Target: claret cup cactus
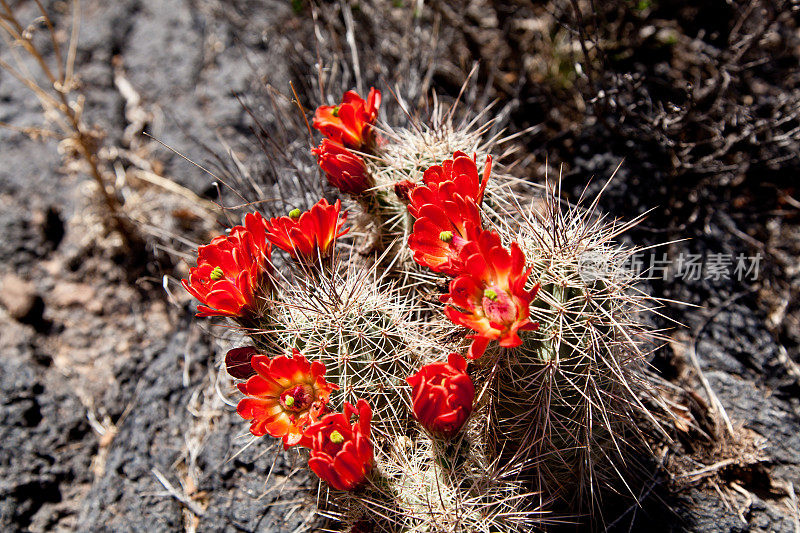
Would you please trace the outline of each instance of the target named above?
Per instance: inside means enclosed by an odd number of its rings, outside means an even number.
[[[183,285],[200,303],[198,316],[222,316],[244,328],[254,344],[230,350],[225,361],[242,395],[237,409],[256,437],[277,439],[322,480],[319,508],[348,531],[529,531],[595,511],[605,489],[626,490],[629,469],[624,453],[641,442],[642,424],[659,424],[646,408],[653,391],[644,368],[646,330],[635,317],[649,302],[634,286],[635,277],[623,268],[628,251],[613,242],[624,228],[606,223],[592,211],[562,205],[553,191],[537,189],[501,174],[482,129],[455,128],[449,114],[435,108],[433,124],[398,129],[377,120],[382,94],[373,88],[366,99],[349,90],[337,105],[318,107],[311,123],[325,138],[312,150],[327,183],[338,190],[341,198],[324,198],[304,212],[298,209],[268,220],[257,213],[246,215],[244,224],[199,249],[197,265]]]

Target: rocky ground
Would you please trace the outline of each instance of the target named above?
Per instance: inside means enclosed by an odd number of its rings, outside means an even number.
[[[233,156],[259,158],[252,120],[237,98],[239,92],[262,118],[265,129],[278,131],[282,120],[265,95],[268,83],[285,93],[293,80],[307,108],[315,104],[313,75],[318,52],[352,58],[338,4],[252,0],[100,0],[82,2],[80,38],[76,63],[88,119],[104,130],[107,143],[148,159],[151,169],[182,187],[180,196],[134,178],[132,159],[122,159],[127,208],[152,238],[152,249],[161,259],[131,273],[131,259],[102,227],[102,212],[86,176],[65,165],[55,143],[32,140],[12,130],[0,130],[3,163],[0,171],[1,271],[0,526],[4,531],[305,531],[317,524],[304,498],[305,477],[294,474],[281,452],[260,441],[247,447],[246,427],[218,392],[220,356],[233,339],[231,333],[194,320],[176,281],[187,271],[179,253],[191,250],[176,235],[201,243],[223,227],[192,197],[218,200],[214,177],[135,131],[141,129],[206,167],[235,166]],[[393,80],[391,64],[423,95],[427,86],[454,97],[476,58],[480,60],[473,99],[496,98],[511,130],[536,127],[519,145],[529,155],[515,171],[540,181],[546,167],[555,173],[563,162],[564,194],[575,201],[592,176],[602,182],[625,160],[600,205],[610,215],[631,218],[650,208],[657,210],[628,237],[641,246],[687,238],[662,248],[673,259],[683,254],[763,255],[756,280],[660,278],[649,283],[655,295],[696,305],[668,305],[664,313],[687,326],[670,332],[674,340],[657,353],[653,363],[666,379],[693,388],[700,404],[708,402],[691,361],[692,353],[731,420],[733,436],[717,425],[717,440],[681,443],[692,460],[683,479],[665,480],[612,525],[618,529],[682,531],[798,531],[797,492],[800,488],[800,313],[797,306],[800,247],[797,118],[758,126],[797,101],[798,26],[792,15],[774,19],[758,3],[727,6],[718,17],[705,16],[718,5],[667,2],[594,15],[582,2],[581,23],[569,3],[479,2],[460,12],[445,2],[375,7],[367,1],[351,10],[365,79],[377,85]],[[0,121],[21,127],[43,123],[36,99],[5,72],[0,72]],[[664,103],[687,106],[679,73],[703,79],[728,79],[724,93],[680,116]],[[573,66],[580,59],[579,28],[605,39],[606,60],[592,56],[582,77]],[[729,52],[737,33],[756,32],[752,18],[772,21],[739,58]],[[44,2],[61,28],[69,29],[69,11],[64,2]],[[331,59],[336,83],[352,85],[347,70]],[[603,19],[617,30],[615,42],[598,30]],[[15,2],[30,21],[34,15],[32,2]],[[722,130],[721,152],[712,134]],[[725,143],[729,132],[744,134]],[[425,48],[402,48],[423,41]]]

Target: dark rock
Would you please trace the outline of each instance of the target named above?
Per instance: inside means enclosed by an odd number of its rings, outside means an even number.
[[[0,409],[0,510],[0,525],[7,531],[27,529],[33,531],[47,531],[57,524],[70,524],[76,512],[76,497],[80,496],[82,485],[89,483],[91,458],[95,449],[95,442],[84,414],[83,406],[64,381],[54,376],[42,376],[41,368],[34,360],[34,348],[27,340],[32,332],[29,327],[8,325],[5,329],[1,346],[4,369],[0,376],[0,383],[3,393]]]

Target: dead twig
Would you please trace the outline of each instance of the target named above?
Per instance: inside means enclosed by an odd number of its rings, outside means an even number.
[[[34,41],[34,29],[24,27],[14,10],[6,0],[0,0],[0,24],[5,42],[11,51],[16,67],[0,59],[0,68],[4,69],[38,97],[43,114],[58,126],[56,130],[42,130],[39,134],[27,128],[22,132],[30,132],[34,138],[55,137],[60,139],[60,146],[68,154],[84,162],[88,169],[88,173],[95,182],[106,209],[108,224],[120,234],[128,250],[135,254],[143,253],[147,244],[136,228],[124,214],[112,184],[103,169],[99,152],[102,142],[102,136],[96,128],[90,127],[83,121],[84,97],[75,93],[74,64],[77,51],[79,29],[80,0],[74,0],[72,6],[72,27],[66,60],[62,55],[54,25],[47,12],[38,0],[36,3],[54,48],[57,66],[55,72]],[[46,84],[39,83],[21,54],[17,51],[20,47],[47,80]]]
[[[677,476],[677,478],[684,480],[691,483],[697,481],[717,472],[733,464],[737,464],[740,460],[736,458],[728,458],[692,471]]]
[[[152,468],[151,472],[166,490],[169,496],[173,497],[191,511],[195,515],[198,517],[202,517],[205,511],[195,502],[187,496],[176,489],[157,468]]]
[[[690,361],[713,407],[717,414],[722,420],[729,438],[734,439],[734,430],[730,419],[724,407],[711,386],[702,369],[697,357],[696,348],[700,337],[705,329],[714,319],[720,312],[742,297],[754,291],[750,290],[733,296],[724,302],[711,312],[694,334],[688,349],[688,353]]]

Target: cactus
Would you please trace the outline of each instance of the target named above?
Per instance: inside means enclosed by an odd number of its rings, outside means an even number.
[[[452,114],[442,106],[437,104],[432,111],[429,122],[417,120],[408,128],[394,128],[385,123],[382,128],[385,141],[376,147],[373,156],[365,159],[370,175],[374,178],[371,200],[366,202],[362,199],[358,206],[364,215],[360,218],[365,229],[380,235],[375,250],[382,251],[390,248],[393,255],[398,255],[401,267],[408,269],[414,266],[405,244],[412,229],[413,219],[407,212],[405,202],[396,195],[394,187],[399,182],[420,183],[425,170],[451,157],[457,151],[480,155],[479,164],[483,164],[493,145],[493,139],[485,140],[484,135],[492,124],[490,120],[476,128],[473,122],[462,121],[459,125],[454,124]]]
[[[451,113],[436,105],[430,125],[372,131],[381,95],[370,92],[369,103],[349,93],[339,106],[322,106],[313,124],[331,139],[345,139],[348,148],[324,143],[314,151],[329,180],[348,193],[352,244],[342,241],[332,250],[338,230],[312,225],[298,212],[280,221],[266,223],[266,239],[290,251],[292,238],[305,242],[304,255],[292,253],[292,266],[278,270],[259,288],[257,314],[246,305],[232,318],[248,330],[257,347],[270,357],[296,349],[310,360],[324,365],[331,401],[304,415],[312,422],[301,445],[311,448],[309,464],[330,486],[349,489],[322,493],[321,514],[338,519],[348,531],[529,531],[561,517],[596,509],[602,492],[627,482],[626,446],[641,443],[641,423],[659,425],[643,399],[654,395],[645,370],[643,344],[649,333],[635,318],[650,302],[633,287],[636,278],[623,267],[631,252],[612,243],[626,227],[607,223],[590,209],[562,208],[554,191],[541,192],[496,172],[490,177],[492,140],[483,140],[489,125],[453,124]],[[435,231],[433,241],[408,238],[422,228],[414,222],[441,212],[416,203],[422,193],[403,194],[422,184],[424,171],[447,160],[454,173],[440,169],[441,188],[472,212],[449,213],[454,231]],[[454,361],[449,368],[460,384],[472,382],[457,398],[462,403],[474,397],[474,405],[448,405],[448,377],[424,383],[426,400],[418,404],[405,380],[420,368],[443,368],[444,360]],[[440,432],[416,422],[451,414],[426,411],[423,418],[414,409],[460,409],[457,425]],[[271,398],[270,408],[290,410],[299,408]],[[251,397],[247,418],[260,416]],[[346,469],[347,480],[334,479],[337,467]],[[481,290],[468,301],[458,291]],[[459,353],[474,359],[468,367]]]
[[[293,301],[293,306],[285,306],[279,319],[284,345],[295,347],[307,356],[326,364],[329,378],[335,380],[341,389],[333,396],[340,404],[346,401],[354,404],[360,398],[368,400],[373,409],[374,421],[389,422],[408,419],[403,412],[404,377],[410,373],[416,358],[407,339],[415,333],[414,323],[409,320],[408,304],[390,281],[381,277],[374,267],[367,272],[351,268],[342,272],[330,271],[320,278],[310,278],[284,295],[285,301]]]
[[[544,499],[560,500],[560,505],[576,512],[595,512],[603,490],[624,487],[633,467],[624,460],[629,444],[642,445],[640,425],[661,426],[645,405],[646,400],[659,400],[647,374],[644,349],[653,335],[638,316],[654,303],[635,289],[636,275],[625,267],[635,250],[614,245],[613,240],[624,228],[573,207],[564,213],[555,194],[549,190],[536,209],[521,212],[514,224],[506,224],[499,230],[507,239],[519,241],[542,288],[531,314],[541,324],[504,363],[498,385],[497,432],[519,444],[521,455],[539,458],[532,476]]]

